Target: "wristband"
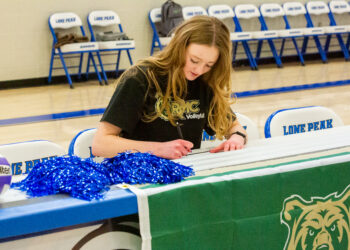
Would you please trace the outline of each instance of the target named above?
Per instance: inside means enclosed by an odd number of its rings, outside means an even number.
[[[231,135],[226,136],[226,139],[228,139],[234,134],[236,134],[244,138],[244,146],[246,144],[247,140],[247,136],[243,133],[239,131],[236,131],[230,134]]]

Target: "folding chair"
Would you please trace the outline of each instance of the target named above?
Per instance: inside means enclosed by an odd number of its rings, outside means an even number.
[[[40,162],[42,162],[55,157],[65,155],[66,153],[64,149],[59,145],[55,143],[49,141],[43,140],[36,140],[34,141],[28,141],[16,143],[6,144],[0,145],[0,154],[4,156],[9,162],[11,166],[12,170],[12,175],[20,178],[24,174],[28,174],[34,165]]]
[[[310,27],[314,27],[314,23],[318,23],[318,25],[323,27],[327,36],[325,47],[325,53],[329,52],[328,51],[332,35],[335,35],[337,37],[340,48],[343,53],[346,60],[349,60],[349,53],[343,41],[341,34],[343,33],[347,33],[347,26],[338,26],[332,23],[330,10],[326,3],[321,1],[312,1],[307,3],[306,4],[307,13],[306,17],[310,26]],[[331,26],[322,24],[322,17],[323,19],[327,18],[326,22],[329,22]]]
[[[280,58],[276,50],[273,40],[274,39],[278,38],[278,33],[275,31],[271,31],[265,30],[261,22],[261,15],[258,9],[255,5],[251,4],[240,4],[234,7],[234,14],[235,12],[234,20],[236,27],[236,32],[245,31],[252,31],[252,38],[258,41],[258,43],[255,60],[257,64],[260,58],[263,42],[267,40],[271,52],[273,56],[278,67],[282,67],[282,63]],[[260,23],[260,29],[256,27],[254,28],[250,28],[256,23]]]
[[[104,32],[108,34],[108,32],[123,33],[123,30],[119,16],[113,11],[108,10],[106,11],[94,11],[90,12],[87,18],[88,26],[90,31],[92,43],[97,41],[100,53],[101,51],[100,56],[107,55],[116,55],[113,53],[111,54],[107,52],[116,51],[117,51],[117,58],[116,63],[110,63],[116,65],[115,70],[116,76],[118,75],[119,67],[121,52],[126,51],[131,66],[133,62],[129,51],[135,49],[135,41],[130,39],[126,39],[125,40],[126,36],[121,36],[122,40],[98,41],[97,36],[99,32],[103,33]],[[87,75],[89,71],[90,61],[92,55],[90,54],[88,59],[87,68]],[[103,65],[107,65],[106,63]],[[102,53],[106,52],[105,54]]]
[[[149,13],[149,19],[151,27],[153,32],[152,39],[150,54],[151,55],[153,55],[154,51],[154,49],[158,49],[161,50],[167,45],[168,45],[171,39],[171,37],[162,37],[160,36],[158,31],[159,29],[159,25],[161,21],[161,8],[153,8]]]
[[[72,81],[67,68],[78,68],[78,79],[82,78],[81,77],[81,71],[83,60],[83,56],[85,52],[89,54],[95,53],[99,56],[98,44],[95,42],[82,42],[74,43],[74,41],[63,45],[57,48],[54,47],[58,41],[58,36],[57,38],[56,32],[60,32],[61,35],[67,34],[69,32],[75,31],[80,29],[80,34],[85,38],[85,32],[80,18],[74,13],[66,12],[62,13],[56,13],[50,16],[48,21],[50,30],[53,38],[49,73],[48,80],[50,84],[52,76],[52,71],[55,69],[62,69],[62,67],[56,68],[53,67],[53,63],[55,58],[59,56],[69,84],[71,89],[73,86]],[[67,67],[65,62],[64,55],[71,55],[73,54],[80,54],[79,66],[71,66]],[[92,59],[93,65],[100,84],[102,84],[102,80],[96,65],[94,59]],[[100,61],[100,66],[104,76],[104,79],[107,83],[107,79],[105,77],[103,66]]]
[[[344,124],[340,117],[336,113],[330,109],[325,107],[317,106],[311,106],[307,107],[303,107],[286,109],[279,110],[275,112],[269,116],[265,123],[265,137],[268,138],[276,136],[283,136],[288,135],[308,132],[325,129],[329,129],[333,127],[339,126],[343,126]]]
[[[350,38],[349,34],[350,30],[350,4],[347,2],[342,0],[338,0],[336,1],[331,1],[329,2],[329,6],[330,12],[327,14],[329,14],[330,24],[332,26],[336,26],[338,30],[339,29],[345,30],[345,31],[348,35],[347,41],[345,46],[346,50],[344,51],[348,52],[349,47],[350,43]],[[329,43],[330,45],[331,36],[328,36],[327,39],[326,46],[325,50],[328,51]],[[342,38],[340,34],[336,34],[339,35],[341,39]]]
[[[232,56],[233,56],[232,63],[233,61],[233,64],[236,59],[237,49],[239,43],[242,43],[244,50],[250,65],[251,69],[257,69],[257,65],[247,42],[248,41],[252,39],[252,33],[250,32],[235,32],[235,25],[233,21],[234,14],[233,10],[230,6],[226,5],[211,5],[208,9],[208,14],[221,20],[224,22],[230,31],[230,36],[233,46]]]
[[[183,7],[182,9],[184,20],[187,20],[194,16],[200,15],[204,15],[208,16],[208,14],[206,10],[203,7],[199,6],[185,6],[187,7]]]
[[[283,8],[285,13],[285,21],[288,28],[292,28],[292,23],[294,28],[303,28],[303,32],[304,36],[301,52],[303,56],[305,55],[309,38],[311,37],[313,38],[321,58],[325,64],[327,60],[326,54],[322,47],[318,36],[325,34],[324,28],[320,27],[313,27],[308,21],[307,12],[303,4],[299,2],[287,2],[283,4]]]
[[[304,64],[304,59],[299,48],[297,43],[296,38],[303,37],[303,33],[302,29],[292,29],[286,25],[284,17],[285,17],[285,13],[281,5],[276,3],[267,3],[261,5],[260,8],[261,16],[261,20],[264,30],[273,30],[277,31],[279,37],[282,38],[282,42],[279,55],[282,59],[286,39],[291,39],[300,61],[303,66]],[[285,27],[282,26],[285,25]]]
[[[248,135],[248,143],[251,141],[255,140],[260,139],[260,136],[258,128],[256,124],[248,117],[242,114],[235,112],[236,116],[238,120],[243,127],[246,131]],[[217,137],[208,135],[205,131],[203,131],[202,138],[201,149],[210,148],[217,146],[221,143],[224,141],[222,141],[217,139],[215,138]]]

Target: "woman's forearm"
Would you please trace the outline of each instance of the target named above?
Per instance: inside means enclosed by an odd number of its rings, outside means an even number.
[[[108,158],[114,157],[119,153],[130,150],[130,151],[147,152],[152,152],[156,150],[159,146],[160,142],[137,141],[123,138],[119,136],[114,135],[110,135],[100,136],[96,135],[94,138],[92,146],[92,151],[93,155]]]

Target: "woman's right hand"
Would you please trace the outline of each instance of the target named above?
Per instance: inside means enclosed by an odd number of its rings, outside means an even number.
[[[193,149],[193,144],[192,142],[180,139],[159,143],[159,145],[153,153],[158,156],[161,157],[169,159],[178,159],[186,155],[191,152],[192,147]]]
[[[164,142],[142,141],[132,140],[120,137],[119,136],[122,129],[118,127],[107,122],[100,122],[99,126],[95,134],[92,146],[92,152],[95,156],[99,156],[107,158],[111,158],[121,152],[129,151],[142,152],[150,152],[157,156],[162,157],[168,159],[178,159],[186,155],[190,152],[193,147],[192,142],[180,139]]]

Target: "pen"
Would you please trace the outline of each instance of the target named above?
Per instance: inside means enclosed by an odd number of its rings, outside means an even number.
[[[177,131],[179,136],[179,138],[183,140],[184,139],[181,128],[180,126],[183,125],[178,122],[176,122]],[[190,152],[192,152],[191,148],[184,147]]]
[[[180,139],[184,139],[183,136],[180,126],[179,122],[176,122],[177,131],[180,138]]]

